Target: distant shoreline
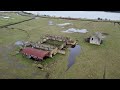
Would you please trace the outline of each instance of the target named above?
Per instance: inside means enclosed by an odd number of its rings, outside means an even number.
[[[30,14],[34,16],[43,16],[48,17],[46,16],[51,17],[57,17],[68,18],[75,19],[79,18],[84,19],[98,19],[98,18],[110,20],[116,21],[120,21],[120,11],[90,11],[92,12],[86,11],[81,11],[77,13],[78,12],[71,13],[73,12],[68,12],[68,13],[63,11],[60,13],[59,11],[55,11],[54,14],[51,10],[51,12],[43,11],[36,11],[38,12],[34,11],[33,12],[27,11],[16,11],[18,12],[14,11],[6,11],[9,12],[22,13],[24,15],[25,15],[29,14],[30,16]]]
[[[104,12],[116,13],[120,13],[120,11],[106,11]]]

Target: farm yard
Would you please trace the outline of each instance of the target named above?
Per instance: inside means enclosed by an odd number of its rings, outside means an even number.
[[[98,22],[94,22],[90,20],[75,20],[47,18],[37,17],[33,18],[33,16],[25,15],[24,16],[13,12],[6,13],[0,12],[0,65],[0,79],[53,79],[120,79],[120,46],[119,48],[120,42],[120,25],[116,23],[115,25],[113,22],[104,22],[100,21]],[[80,54],[76,57],[74,65],[67,71],[66,72],[70,50],[68,49],[64,50],[66,51],[65,55],[57,54],[51,58],[46,58],[42,61],[35,61],[22,56],[21,54],[16,54],[16,53],[19,49],[15,44],[15,42],[20,41],[29,41],[38,42],[41,38],[45,36],[47,34],[56,35],[65,37],[69,37],[74,40],[77,40],[77,44],[80,45],[81,49]],[[85,38],[86,38],[90,36],[96,32],[106,33],[108,34],[103,41],[103,44],[99,45],[95,45],[85,42]],[[67,30],[70,28],[83,29],[85,29],[89,32],[85,33],[81,33],[77,32],[67,33],[61,32]],[[62,24],[64,23],[72,23],[72,25],[68,25],[64,26],[64,28],[60,26],[58,26],[58,24]],[[36,63],[38,65],[42,65],[44,69],[40,69],[36,67]],[[47,24],[50,20],[54,23],[51,25]],[[52,44],[50,40],[46,43]],[[10,18],[4,18],[1,16],[8,17]],[[7,26],[5,25],[11,24],[13,25],[11,25]],[[58,43],[62,43],[61,42],[57,42],[58,45]],[[29,21],[24,21],[24,20],[28,20]],[[16,23],[18,22],[22,22],[20,23]],[[1,27],[1,26],[5,26],[5,27]],[[55,41],[54,44],[56,44],[56,43]]]

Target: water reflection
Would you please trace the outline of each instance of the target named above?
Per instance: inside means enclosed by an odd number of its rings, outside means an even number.
[[[75,59],[77,55],[78,56],[80,53],[80,47],[81,46],[77,45],[74,47],[70,48],[70,54],[68,60],[67,70],[66,71],[75,63]]]

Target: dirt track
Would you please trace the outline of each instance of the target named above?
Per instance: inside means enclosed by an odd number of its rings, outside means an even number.
[[[0,27],[1,28],[5,28],[9,26],[18,24],[28,21],[35,19],[36,18],[32,18],[30,19],[29,19],[17,22],[5,25],[1,26]]]

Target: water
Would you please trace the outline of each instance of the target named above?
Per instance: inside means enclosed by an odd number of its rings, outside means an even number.
[[[120,13],[112,13],[114,12],[110,13],[112,12],[97,11],[26,11],[26,12],[35,14],[36,15],[47,15],[61,17],[59,16],[66,17],[81,18],[93,19],[97,19],[98,17],[103,19],[107,18],[105,19],[116,20],[120,20]]]
[[[24,45],[23,41],[19,41],[15,42],[16,47],[17,46],[21,46]]]
[[[56,25],[61,26],[72,25],[71,23],[65,23],[61,24],[58,24]]]
[[[75,62],[76,55],[77,57],[80,53],[80,47],[81,46],[77,45],[73,48],[70,48],[70,54],[68,60],[67,71]]]
[[[81,33],[85,33],[89,32],[85,29],[81,29],[69,28],[68,30],[64,31],[61,32],[70,33],[75,33],[76,32]]]
[[[6,19],[11,18],[9,17],[2,17]]]

